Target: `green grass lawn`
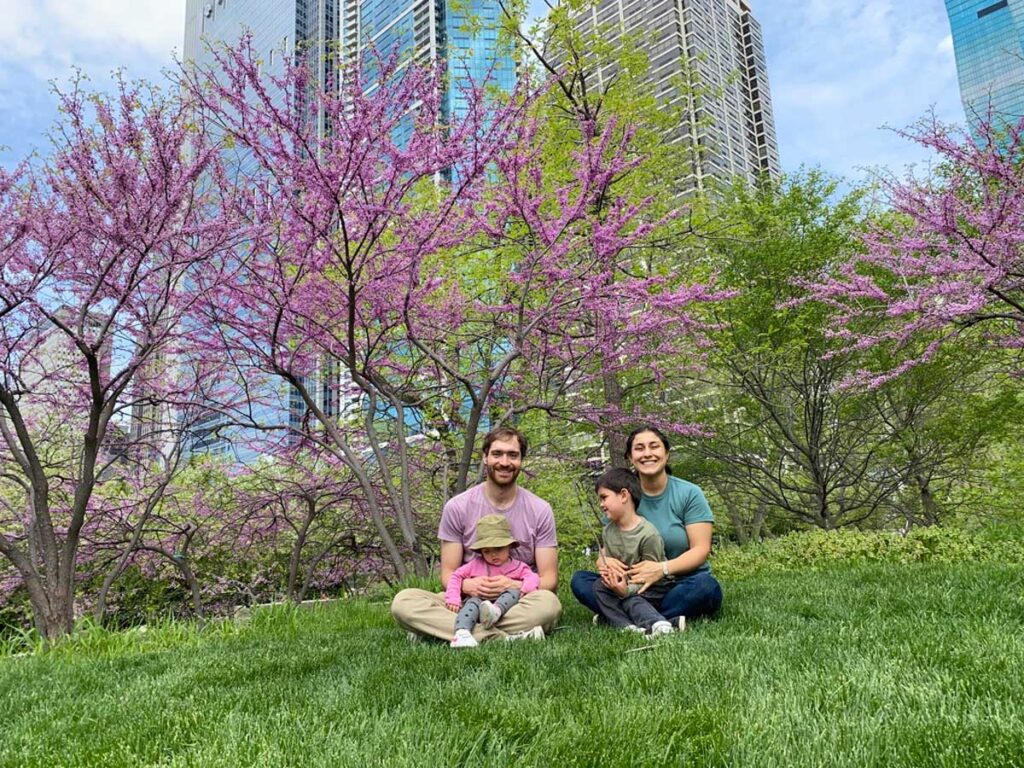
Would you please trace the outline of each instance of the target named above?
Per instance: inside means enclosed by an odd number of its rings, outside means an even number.
[[[250,623],[197,629],[172,625],[145,633],[90,632],[50,653],[0,659],[0,765],[7,766],[564,766],[1021,766],[1024,762],[1024,567],[967,564],[863,567],[757,575],[726,583],[726,608],[720,619],[658,641],[593,627],[565,589],[563,627],[546,642],[497,644],[457,652],[441,644],[411,644],[390,622],[386,604],[361,602],[311,611],[283,610],[259,613]]]

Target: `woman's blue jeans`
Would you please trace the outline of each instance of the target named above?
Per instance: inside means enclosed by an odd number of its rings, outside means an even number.
[[[651,599],[652,604],[668,621],[683,615],[688,619],[713,617],[720,610],[723,600],[723,593],[720,585],[710,572],[698,572],[679,579],[677,584],[659,600]],[[593,590],[593,584],[601,579],[597,573],[588,571],[576,571],[571,578],[571,589],[577,600],[595,614],[599,612]]]

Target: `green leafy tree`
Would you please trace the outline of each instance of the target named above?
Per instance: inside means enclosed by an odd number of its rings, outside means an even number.
[[[753,191],[738,186],[724,216],[731,223],[725,237],[715,238],[713,246],[723,285],[738,292],[714,312],[718,324],[707,391],[690,403],[714,429],[714,437],[693,443],[709,462],[711,483],[724,503],[737,538],[757,537],[771,517],[827,529],[856,524],[881,524],[895,519],[905,525],[935,523],[941,518],[940,491],[967,471],[962,457],[977,454],[996,425],[991,415],[1005,397],[985,381],[985,359],[964,349],[920,369],[919,374],[871,391],[848,383],[867,362],[867,354],[842,348],[828,333],[836,321],[829,306],[797,302],[801,280],[839,268],[856,255],[864,218],[859,191],[838,198],[836,181],[812,172]]]

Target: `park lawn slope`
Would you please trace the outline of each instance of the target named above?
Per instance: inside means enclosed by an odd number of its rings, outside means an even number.
[[[1024,567],[986,564],[864,566],[749,575],[726,583],[726,609],[720,619],[658,641],[589,626],[589,617],[563,590],[564,626],[545,643],[494,644],[456,652],[440,644],[412,644],[391,624],[385,603],[355,602],[311,611],[281,610],[258,613],[250,623],[197,629],[170,626],[143,633],[90,632],[49,653],[0,659],[0,766],[546,766],[693,765],[716,766],[1012,766],[1024,763]]]

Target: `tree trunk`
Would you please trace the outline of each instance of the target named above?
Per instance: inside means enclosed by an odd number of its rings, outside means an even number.
[[[751,525],[750,534],[750,538],[755,541],[761,541],[763,537],[762,532],[767,512],[767,505],[763,502],[759,502]]]
[[[931,491],[929,477],[918,473],[915,477],[918,487],[920,496],[925,524],[929,526],[935,525],[939,522],[942,510],[936,501]]]
[[[200,585],[188,561],[188,556],[183,554],[174,558],[173,560],[180,571],[190,590],[193,604],[194,615],[201,624],[204,619]]]
[[[74,626],[74,613],[73,596],[65,593],[65,590],[50,590],[35,577],[31,579],[34,585],[26,578],[26,583],[29,593],[35,627],[47,646],[72,633]]]
[[[629,468],[630,463],[625,456],[626,446],[626,436],[619,428],[610,428],[605,431],[609,447],[610,460],[612,468]],[[613,372],[607,372],[602,375],[606,405],[612,405],[617,410],[621,411],[622,399],[622,387],[617,375]]]
[[[289,560],[287,584],[287,591],[288,599],[297,603],[301,601],[304,588],[300,589],[298,581],[302,555],[307,539],[310,528],[317,514],[317,504],[314,498],[308,496],[301,500],[305,503],[305,514],[290,553]],[[283,503],[287,504],[287,500]]]
[[[745,523],[741,512],[737,506],[726,492],[722,484],[713,479],[711,483],[725,507],[726,515],[729,519],[738,542],[741,546],[749,542],[749,538]]]

